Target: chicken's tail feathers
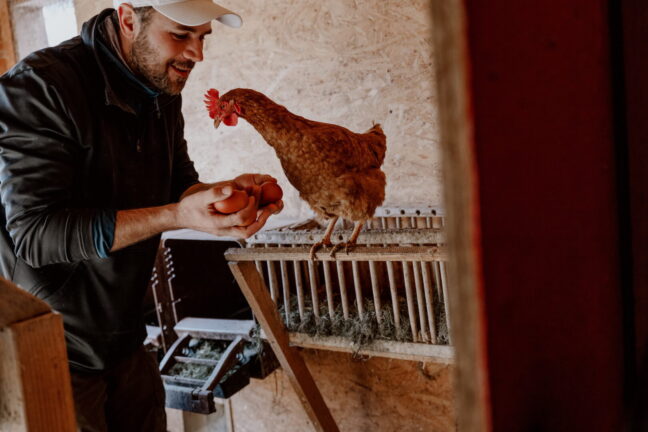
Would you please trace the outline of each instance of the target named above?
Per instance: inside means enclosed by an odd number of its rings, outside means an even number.
[[[376,158],[377,166],[381,166],[384,161],[385,156],[386,152],[386,137],[380,124],[374,123],[373,127],[365,133],[372,138],[369,141],[369,148]]]
[[[384,132],[380,124],[374,122],[372,128],[367,131],[366,133],[372,133],[384,136]]]

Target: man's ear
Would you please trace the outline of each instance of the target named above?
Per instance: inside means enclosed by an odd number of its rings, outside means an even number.
[[[120,30],[122,36],[131,42],[135,39],[138,29],[139,23],[136,16],[135,12],[131,4],[125,3],[121,3],[119,6],[118,11]]]

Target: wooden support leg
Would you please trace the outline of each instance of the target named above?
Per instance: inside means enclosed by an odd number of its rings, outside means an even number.
[[[275,306],[253,262],[230,262],[229,266],[249,304],[265,333],[272,347],[281,366],[288,377],[316,431],[335,432],[339,430],[314,381],[306,365],[294,347],[290,347],[288,335],[282,323]]]

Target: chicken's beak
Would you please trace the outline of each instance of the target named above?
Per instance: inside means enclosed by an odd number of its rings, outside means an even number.
[[[220,126],[221,122],[221,121],[220,117],[216,116],[215,116],[213,124],[214,124],[214,128],[216,128],[216,129]]]

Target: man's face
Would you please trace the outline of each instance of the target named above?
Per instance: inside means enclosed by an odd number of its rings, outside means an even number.
[[[203,60],[203,46],[205,36],[211,33],[211,22],[199,26],[191,27],[179,24],[154,11],[146,24],[140,28],[133,43],[130,60],[131,66],[135,71],[143,76],[152,84],[163,92],[172,95],[180,94],[195,64]]]

